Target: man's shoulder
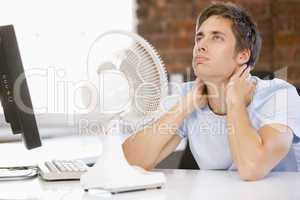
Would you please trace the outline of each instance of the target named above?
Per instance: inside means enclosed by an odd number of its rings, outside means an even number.
[[[262,118],[266,118],[275,117],[275,115],[281,113],[280,115],[285,116],[289,113],[295,112],[295,109],[298,110],[300,109],[300,97],[297,92],[296,88],[291,84],[284,80],[276,78],[271,80],[267,80],[257,79],[256,91],[255,91],[252,102],[250,107],[249,107],[252,112],[255,111],[256,115]]]
[[[279,123],[284,124],[289,126],[297,136],[293,141],[298,142],[298,137],[300,138],[300,129],[299,125],[300,115],[300,97],[296,89],[293,85],[282,79],[275,78],[271,80],[263,80],[259,79],[257,84],[258,86],[254,95],[252,105],[250,108],[252,115],[253,122],[258,120],[259,124],[257,126],[259,129],[262,125],[272,123]]]
[[[253,100],[260,101],[265,101],[277,95],[283,95],[283,93],[286,97],[291,96],[298,96],[297,90],[296,90],[295,86],[294,86],[286,81],[278,78],[276,78],[269,80],[264,80],[254,76],[252,77],[256,82],[256,89],[254,95]]]

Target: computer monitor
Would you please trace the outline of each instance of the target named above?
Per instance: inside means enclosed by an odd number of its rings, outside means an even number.
[[[5,26],[0,26],[0,98],[3,109],[6,122],[10,124],[13,134],[21,134],[25,145],[27,149],[32,149],[41,146],[41,142],[32,104],[28,87],[24,71],[13,25],[7,25]]]

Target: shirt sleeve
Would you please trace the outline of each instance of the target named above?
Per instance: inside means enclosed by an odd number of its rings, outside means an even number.
[[[177,134],[182,138],[186,138],[187,136],[187,131],[188,133],[187,127],[186,118],[181,125],[176,131]]]
[[[300,98],[295,87],[289,86],[290,87],[281,88],[274,92],[262,106],[259,113],[260,124],[259,127],[261,127],[267,124],[278,123],[286,125],[291,128],[294,134],[294,138],[293,143],[296,143],[300,141]]]

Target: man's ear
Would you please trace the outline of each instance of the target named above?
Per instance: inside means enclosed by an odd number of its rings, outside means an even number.
[[[236,60],[239,65],[242,65],[248,62],[250,58],[251,53],[250,49],[245,49],[241,51],[237,54]]]

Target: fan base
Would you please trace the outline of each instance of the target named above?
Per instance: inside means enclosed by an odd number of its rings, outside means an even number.
[[[123,192],[135,191],[149,189],[157,188],[161,188],[165,184],[166,180],[164,174],[159,172],[150,172],[138,167],[134,167],[130,165],[125,158],[122,148],[122,144],[120,138],[117,136],[108,136],[108,135],[104,137],[103,144],[103,153],[98,159],[95,165],[89,169],[86,173],[82,175],[80,180],[81,184],[85,191],[87,191],[90,189],[99,189],[107,191],[113,194]]]

